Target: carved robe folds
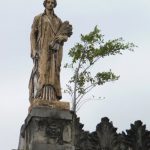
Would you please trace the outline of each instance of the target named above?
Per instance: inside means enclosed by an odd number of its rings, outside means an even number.
[[[62,95],[61,93],[60,78],[60,70],[62,58],[63,46],[63,44],[72,33],[72,26],[68,24],[70,23],[68,22],[62,23],[60,19],[54,14],[51,17],[51,18],[46,15],[46,12],[35,17],[34,20],[32,27],[31,36],[31,57],[33,58],[34,66],[31,76],[29,85],[30,93],[30,102],[32,102],[34,98],[35,99],[39,99],[52,101],[61,99]],[[64,40],[60,42],[56,40],[58,36],[63,36]]]

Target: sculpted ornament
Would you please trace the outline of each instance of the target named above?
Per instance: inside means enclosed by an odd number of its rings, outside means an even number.
[[[69,23],[68,21],[62,22],[60,18],[56,16],[55,12],[54,14],[54,9],[57,5],[57,1],[55,0],[45,0],[43,4],[45,8],[45,9],[44,13],[35,16],[32,27],[31,36],[30,35],[31,43],[31,56],[33,60],[34,66],[31,74],[30,83],[29,81],[30,100],[31,104],[35,99],[52,102],[60,100],[62,98],[60,80],[60,70],[62,58],[63,48],[64,42],[66,42],[68,38],[72,35],[72,27]]]

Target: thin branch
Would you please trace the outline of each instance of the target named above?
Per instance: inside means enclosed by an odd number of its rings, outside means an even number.
[[[79,103],[84,96],[93,89],[96,85],[95,85],[92,87],[82,95],[81,96],[78,101],[76,98],[77,103],[76,104],[76,108],[78,103],[79,105]]]
[[[72,98],[73,94],[73,91],[71,87],[72,86],[70,86],[67,84],[66,83],[67,90],[64,90],[65,93],[68,93]]]
[[[92,84],[86,88],[85,87],[85,91],[92,87],[93,85]],[[75,99],[77,99],[83,94],[79,94],[79,96]]]
[[[91,64],[83,70],[83,73],[85,73],[88,69],[94,65],[94,63],[95,63],[102,57],[99,57],[95,60],[94,60],[92,64]]]
[[[81,104],[77,107],[77,111],[75,112],[78,112],[83,105],[87,102],[92,101],[96,101],[106,99],[104,98],[98,98],[96,99],[90,98],[88,99],[84,99]]]
[[[93,99],[85,99],[87,100],[83,100],[82,102],[77,108],[76,112],[78,112],[83,105],[87,102]]]
[[[73,106],[73,111],[76,112],[76,89],[78,77],[79,70],[81,66],[82,57],[84,56],[85,51],[86,50],[84,50],[80,59],[79,62],[78,66],[75,72],[75,80],[74,89],[74,93]],[[87,48],[87,44],[85,42],[85,49]]]

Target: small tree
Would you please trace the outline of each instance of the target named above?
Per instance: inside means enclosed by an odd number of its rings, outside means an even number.
[[[123,39],[121,38],[116,39],[112,40],[108,40],[107,42],[104,41],[104,37],[101,33],[97,26],[96,26],[93,31],[86,35],[81,35],[81,42],[76,44],[73,48],[71,48],[68,54],[71,58],[71,63],[67,63],[64,68],[69,68],[74,70],[74,74],[73,75],[69,81],[69,84],[67,84],[67,89],[64,91],[67,92],[72,97],[73,105],[73,110],[76,114],[76,110],[80,107],[80,105],[84,100],[84,96],[97,86],[103,85],[104,83],[112,81],[118,80],[119,76],[115,75],[111,70],[106,72],[98,72],[94,75],[92,75],[91,70],[91,66],[92,68],[95,64],[97,62],[101,59],[107,56],[113,55],[120,54],[125,50],[129,50],[132,51],[135,46],[133,43],[125,43]]]

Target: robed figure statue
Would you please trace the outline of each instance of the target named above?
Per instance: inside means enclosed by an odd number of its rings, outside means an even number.
[[[31,56],[33,60],[34,64],[29,84],[30,97],[30,101],[31,103],[36,99],[52,101],[57,101],[61,99],[62,98],[60,82],[60,71],[61,63],[62,59],[63,45],[71,35],[72,33],[72,27],[69,23],[68,21],[62,22],[60,18],[58,18],[54,12],[54,8],[58,5],[57,4],[56,0],[45,0],[43,4],[44,4],[45,10],[42,14],[35,16],[32,27],[31,36]]]

